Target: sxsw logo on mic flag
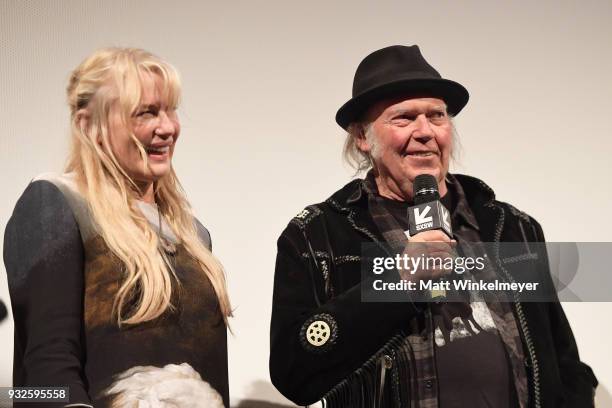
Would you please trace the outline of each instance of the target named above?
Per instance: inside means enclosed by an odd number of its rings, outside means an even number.
[[[431,228],[433,225],[433,217],[427,215],[430,213],[431,207],[430,205],[427,205],[422,209],[418,207],[414,208],[414,214],[416,230],[419,231],[423,230],[427,228]]]
[[[409,232],[411,236],[423,231],[438,229],[445,231],[447,235],[452,236],[452,229],[449,212],[439,200],[430,202],[411,207],[408,211],[409,223]]]

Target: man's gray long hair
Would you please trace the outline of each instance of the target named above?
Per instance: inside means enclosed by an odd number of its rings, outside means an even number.
[[[364,135],[367,140],[372,133],[372,123],[353,122],[348,127],[343,150],[343,157],[345,161],[359,173],[363,171],[366,171],[373,166],[372,159],[370,155],[360,150],[357,144],[357,140]]]
[[[361,151],[357,145],[357,139],[364,136],[372,146],[374,155],[376,152],[375,134],[373,129],[372,122],[367,123],[363,122],[353,122],[348,127],[343,150],[343,158],[350,166],[356,170],[356,174],[369,170],[373,165],[371,154]],[[457,131],[454,122],[453,117],[450,117],[452,132],[452,138],[451,161],[457,164],[461,146],[459,140]]]

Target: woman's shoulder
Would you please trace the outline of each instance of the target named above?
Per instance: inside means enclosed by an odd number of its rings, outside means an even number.
[[[209,231],[198,219],[194,217],[194,220],[196,227],[197,232],[200,239],[209,250],[212,250],[212,243],[211,236]]]
[[[76,181],[76,177],[74,173],[62,173],[46,172],[38,175],[34,177],[31,181],[32,184],[38,181],[43,181],[51,183],[59,187],[69,188],[75,192],[78,192]]]
[[[33,210],[46,208],[56,210],[63,207],[69,208],[69,196],[72,195],[72,187],[68,178],[52,173],[43,173],[33,178],[28,184],[18,200],[15,210]]]
[[[67,198],[57,185],[44,178],[32,180],[16,203],[14,210],[6,226],[4,238],[4,259],[11,286],[18,285],[24,281],[30,270],[42,259],[61,259],[62,255],[73,251],[82,251],[82,245],[81,236],[76,218]]]
[[[74,175],[69,173],[64,174],[50,173],[41,173],[30,181],[17,201],[11,218],[14,223],[22,224],[27,223],[44,224],[51,228],[57,226],[56,221],[61,219],[65,222],[70,222],[80,226],[87,211],[87,203],[78,190]]]
[[[74,173],[63,173],[63,174],[47,172],[39,174],[31,180],[21,197],[20,201],[27,203],[31,206],[42,206],[46,208],[63,208],[70,211],[78,226],[84,241],[95,233],[95,226],[86,200],[79,190]]]
[[[84,200],[78,190],[74,174],[68,173],[61,174],[48,172],[39,174],[32,179],[26,188],[22,196],[29,199],[34,200],[42,198],[41,193],[46,192],[46,199],[63,199],[72,208],[76,202]]]

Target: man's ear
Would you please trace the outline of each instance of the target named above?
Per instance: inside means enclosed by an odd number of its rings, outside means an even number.
[[[366,126],[360,124],[352,125],[356,127],[354,130],[355,134],[355,144],[359,150],[365,153],[369,153],[372,148],[366,137]]]

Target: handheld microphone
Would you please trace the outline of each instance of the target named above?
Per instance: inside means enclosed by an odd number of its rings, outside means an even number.
[[[449,238],[453,237],[449,211],[446,208],[441,202],[436,178],[429,174],[421,174],[416,177],[413,184],[413,189],[414,205],[408,209],[409,227],[409,234],[412,236],[424,231],[433,230],[442,230]],[[432,299],[443,300],[446,296],[446,290],[432,290],[431,295]]]
[[[409,233],[412,236],[420,232],[431,230],[442,230],[451,239],[453,235],[449,212],[440,200],[437,181],[433,175],[426,174],[416,176],[413,186],[414,205],[408,209],[409,225]]]

